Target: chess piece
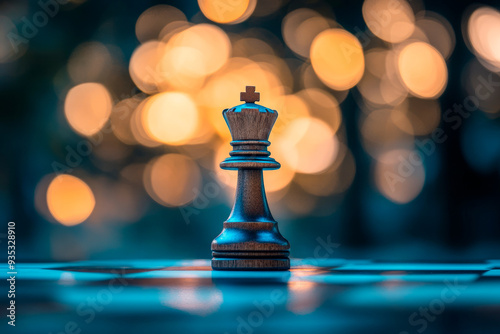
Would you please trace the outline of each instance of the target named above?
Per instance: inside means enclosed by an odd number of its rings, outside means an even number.
[[[223,115],[230,130],[233,139],[230,144],[234,147],[229,157],[220,164],[221,169],[238,170],[238,176],[235,201],[230,217],[223,223],[223,231],[212,241],[212,268],[216,270],[286,270],[290,268],[289,254],[290,244],[279,232],[277,222],[273,219],[267,202],[263,179],[263,170],[274,170],[280,168],[280,164],[270,157],[270,153],[266,148],[271,144],[268,140],[272,128],[278,116],[276,111],[254,103],[260,100],[260,93],[256,93],[254,86],[246,86],[246,92],[241,93],[240,100],[246,103],[223,111]]]

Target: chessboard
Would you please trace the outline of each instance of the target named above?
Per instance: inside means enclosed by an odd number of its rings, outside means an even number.
[[[500,333],[500,260],[463,263],[390,263],[367,260],[309,259],[291,261],[291,269],[287,271],[212,271],[209,260],[94,261],[63,263],[26,263],[17,265],[16,288],[16,327],[8,326],[7,333],[76,333],[279,333],[468,333]],[[6,304],[1,302],[4,313]],[[6,324],[5,315],[2,327]]]

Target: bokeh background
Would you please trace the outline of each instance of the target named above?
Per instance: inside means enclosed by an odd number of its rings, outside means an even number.
[[[247,85],[256,85],[263,105],[278,110],[279,116],[270,139],[272,156],[282,164],[281,170],[264,172],[270,207],[283,235],[292,243],[292,257],[335,257],[404,260],[475,259],[500,257],[500,76],[500,4],[445,0],[297,1],[293,0],[107,1],[86,0],[36,1],[19,0],[0,3],[0,86],[1,114],[0,215],[3,222],[16,221],[18,259],[63,261],[85,259],[168,258],[210,258],[210,241],[219,233],[233,203],[236,172],[219,170],[218,164],[228,156],[230,135],[220,112],[239,103],[239,93]],[[324,243],[336,246],[315,252]]]

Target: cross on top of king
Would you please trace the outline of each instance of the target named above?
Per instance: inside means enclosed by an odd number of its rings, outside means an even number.
[[[260,101],[260,93],[254,91],[256,90],[255,86],[246,86],[246,92],[241,92],[240,95],[240,101],[245,101],[245,103],[253,103],[257,101]]]

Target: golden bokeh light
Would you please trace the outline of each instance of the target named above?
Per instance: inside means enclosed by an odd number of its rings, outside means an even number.
[[[335,97],[322,89],[314,88],[310,88],[299,91],[296,95],[304,100],[309,107],[310,112],[312,116],[322,120],[328,125],[329,125],[333,133],[335,134],[339,128],[342,121],[342,116],[339,104]]]
[[[443,55],[444,59],[448,59],[453,51],[456,41],[455,34],[451,25],[445,18],[433,12],[425,12],[425,16],[421,17],[416,20],[416,27],[422,31],[425,35],[428,43],[434,47]]]
[[[178,145],[185,144],[193,136],[198,125],[198,110],[196,104],[190,96],[184,93],[176,92],[170,92],[166,93],[161,93],[154,96],[145,104],[142,116],[143,126],[149,136],[159,142],[172,145]]]
[[[375,183],[382,195],[393,202],[401,204],[407,203],[413,200],[419,195],[423,188],[425,180],[425,170],[422,164],[421,158],[418,152],[409,150],[391,150],[381,155],[376,162],[374,173]]]
[[[132,55],[130,60],[129,69],[130,77],[139,89],[148,94],[153,94],[166,87],[165,76],[160,66],[160,59],[161,61],[165,49],[165,45],[163,42],[155,41],[148,41],[137,48]]]
[[[422,98],[435,98],[440,96],[444,90],[447,82],[448,76],[446,64],[442,56],[435,48],[428,44],[423,42],[413,42],[403,47],[399,53],[398,64],[399,74],[403,83],[413,95]]]
[[[280,146],[279,149],[286,153],[283,157],[282,165],[286,164],[299,173],[313,174],[322,172],[330,166],[337,156],[339,148],[339,143],[337,138],[326,123],[318,119],[310,117],[311,118],[299,118],[292,121],[288,124],[283,134],[274,138],[273,143],[274,148]]]
[[[394,84],[386,74],[380,78],[377,77],[367,71],[360,82],[358,83],[357,88],[365,100],[369,104],[377,106],[390,105],[392,106],[400,104],[407,96],[407,90],[399,86]]]
[[[310,110],[308,106],[302,98],[296,95],[286,95],[283,99],[279,104],[277,108],[279,111],[279,116],[276,121],[273,128],[272,135],[281,134],[286,128],[287,124],[296,119],[304,117],[308,117],[310,114]]]
[[[130,118],[130,129],[133,137],[135,141],[142,145],[146,147],[156,147],[161,145],[161,142],[159,142],[150,137],[150,136],[144,127],[144,121],[143,123],[144,117],[145,107],[152,97],[148,97],[141,102],[135,109],[132,114]]]
[[[233,203],[238,173],[220,169],[220,162],[229,157],[231,134],[221,114],[224,109],[243,104],[239,97],[245,86],[255,86],[261,98],[258,104],[277,111],[279,115],[269,138],[271,156],[283,166],[278,170],[263,173],[269,202],[281,214],[293,218],[310,215],[314,211],[320,216],[332,213],[353,182],[356,172],[356,161],[346,142],[354,126],[359,126],[362,147],[373,159],[374,184],[383,196],[396,203],[408,203],[422,191],[425,175],[423,166],[419,166],[394,188],[394,182],[387,183],[387,173],[399,173],[401,158],[412,157],[416,136],[428,136],[440,125],[441,111],[438,99],[444,90],[448,79],[446,61],[455,48],[455,36],[448,21],[440,15],[424,10],[419,2],[410,4],[409,0],[365,0],[361,11],[370,31],[348,32],[335,21],[331,8],[325,5],[301,8],[291,4],[282,10],[281,37],[274,27],[260,25],[258,20],[282,7],[288,1],[224,0],[218,1],[198,0],[200,11],[188,19],[183,12],[169,5],[156,5],[143,12],[136,21],[135,30],[139,42],[131,57],[128,69],[133,82],[142,92],[136,95],[123,73],[122,50],[109,42],[89,42],[80,44],[73,52],[64,71],[53,78],[58,91],[66,89],[68,79],[77,85],[68,92],[65,102],[65,115],[74,131],[86,136],[101,135],[100,144],[93,148],[91,163],[105,172],[124,170],[117,180],[110,180],[108,176],[95,177],[74,188],[78,196],[87,196],[87,203],[73,212],[83,218],[73,218],[61,207],[49,209],[40,204],[50,203],[49,192],[62,194],[48,177],[39,184],[36,196],[38,212],[67,225],[76,224],[88,218],[88,227],[103,221],[140,219],[145,212],[135,193],[140,186],[157,202],[165,206],[176,207],[202,201],[204,180],[217,185],[228,205]],[[500,42],[493,33],[500,25],[500,14],[496,9],[482,6],[475,10],[466,22],[470,46],[477,57],[474,61],[486,71],[500,65]],[[358,123],[343,125],[343,116],[348,116],[349,109],[341,110],[341,104],[350,95],[346,108],[356,102],[361,112]],[[131,203],[137,200],[138,204],[120,212],[120,203]],[[109,122],[113,133],[98,133]],[[110,92],[121,98],[114,106]],[[250,18],[249,23],[238,26],[223,26],[242,22]],[[499,110],[492,97],[490,110]],[[148,163],[143,162],[143,153],[152,158]]]
[[[102,84],[96,83],[84,83],[71,88],[67,93],[64,106],[64,110],[66,118],[71,127],[77,132],[86,136],[90,136],[98,132],[107,122],[112,109],[112,100],[109,92]]]
[[[308,193],[315,196],[329,196],[335,194],[340,194],[346,191],[351,185],[354,179],[356,169],[356,165],[352,153],[342,144],[339,152],[339,156],[330,167],[321,173],[317,174],[298,174],[295,180],[297,184]],[[343,157],[341,160],[340,153],[342,152]]]
[[[203,14],[210,20],[214,22],[226,24],[235,24],[240,23],[248,19],[252,14],[255,9],[258,0],[219,0],[215,1],[211,0],[198,0],[198,4]]]
[[[261,54],[250,57],[251,60],[256,62],[265,72],[269,73],[269,76],[274,78],[269,80],[279,80],[279,83],[282,85],[285,92],[292,92],[294,85],[294,80],[293,75],[289,67],[286,62],[282,58],[269,54]]]
[[[144,174],[144,185],[147,192],[154,200],[163,205],[171,207],[182,206],[187,204],[194,200],[201,191],[201,173],[197,164],[187,156],[179,154],[166,154],[152,160],[146,167]]]
[[[399,43],[411,36],[415,28],[415,17],[412,9],[408,2],[404,0],[365,0],[362,7],[362,14],[367,26],[374,35],[385,41],[393,43]]]
[[[48,186],[46,196],[48,208],[52,216],[59,222],[64,225],[69,226],[80,224],[88,218],[94,209],[96,203],[93,192],[87,184],[79,178],[69,175],[64,174],[55,177]]]
[[[161,4],[161,5],[152,6],[142,13],[137,20],[135,28],[137,39],[142,43],[152,40],[158,39],[163,28],[173,22],[186,22],[186,17],[183,12],[176,8],[168,5]]]
[[[297,71],[300,77],[300,81],[301,87],[304,87],[306,89],[314,88],[325,89],[325,84],[319,79],[314,70],[312,65],[309,63],[303,63]],[[349,90],[345,90],[341,91],[332,90],[330,93],[337,101],[339,104],[343,102],[349,94]]]
[[[301,8],[288,13],[283,20],[282,25],[282,33],[284,41],[291,50],[303,57],[308,58],[312,41],[313,41],[316,36],[323,31],[333,27],[333,23],[332,23],[317,12],[311,9]]]
[[[200,89],[204,83],[206,70],[205,65],[205,61],[203,53],[197,49],[189,47],[177,46],[178,47],[167,48],[161,60],[160,65],[161,72],[166,74],[164,79],[172,89],[187,91],[191,91]]]
[[[201,64],[192,64],[192,66],[199,66],[196,70],[200,71],[200,75],[205,75],[212,74],[223,66],[227,61],[231,53],[231,43],[226,33],[220,28],[211,24],[198,24],[182,31],[171,38],[167,44],[167,49],[178,47],[183,47],[198,50],[202,55]]]
[[[220,162],[224,161],[229,156],[229,152],[232,150],[232,146],[228,143],[221,143],[216,149],[213,162],[213,169],[217,178],[218,182],[222,185],[223,190],[225,190],[227,197],[232,200],[237,183],[237,173],[233,171],[228,170],[224,170],[220,168]]]
[[[195,25],[194,24],[186,21],[175,21],[168,24],[160,31],[158,39],[163,42],[166,43],[174,36],[191,27]]]
[[[264,171],[264,180],[266,192],[271,193],[277,192],[282,190],[288,186],[292,181],[295,175],[295,170],[285,163],[286,164],[281,164],[281,168],[277,170],[269,171]],[[283,150],[284,146],[282,145],[272,145],[269,149],[271,152],[271,157],[280,162],[284,160],[287,152]]]
[[[497,10],[491,7],[484,6],[477,9],[473,12],[469,18],[467,28],[468,37],[471,45],[476,54],[496,69],[500,69],[500,12]]]
[[[350,33],[342,29],[331,29],[321,32],[312,42],[310,55],[313,68],[318,77],[328,86],[333,89],[340,90],[347,90],[357,84],[363,75],[365,65],[362,46],[356,37]]]
[[[121,141],[126,144],[132,145],[137,143],[133,135],[130,122],[132,116],[135,110],[143,100],[145,98],[137,94],[136,96],[129,98],[124,99],[116,104],[113,108],[110,116],[110,120],[112,128],[114,135]]]
[[[406,97],[408,93],[406,88],[402,87],[399,80],[395,74],[396,70],[392,63],[394,57],[387,49],[379,48],[374,48],[367,51],[365,55],[366,66],[366,70],[361,80],[356,86],[367,104],[377,106],[392,105],[396,105],[402,102]]]

